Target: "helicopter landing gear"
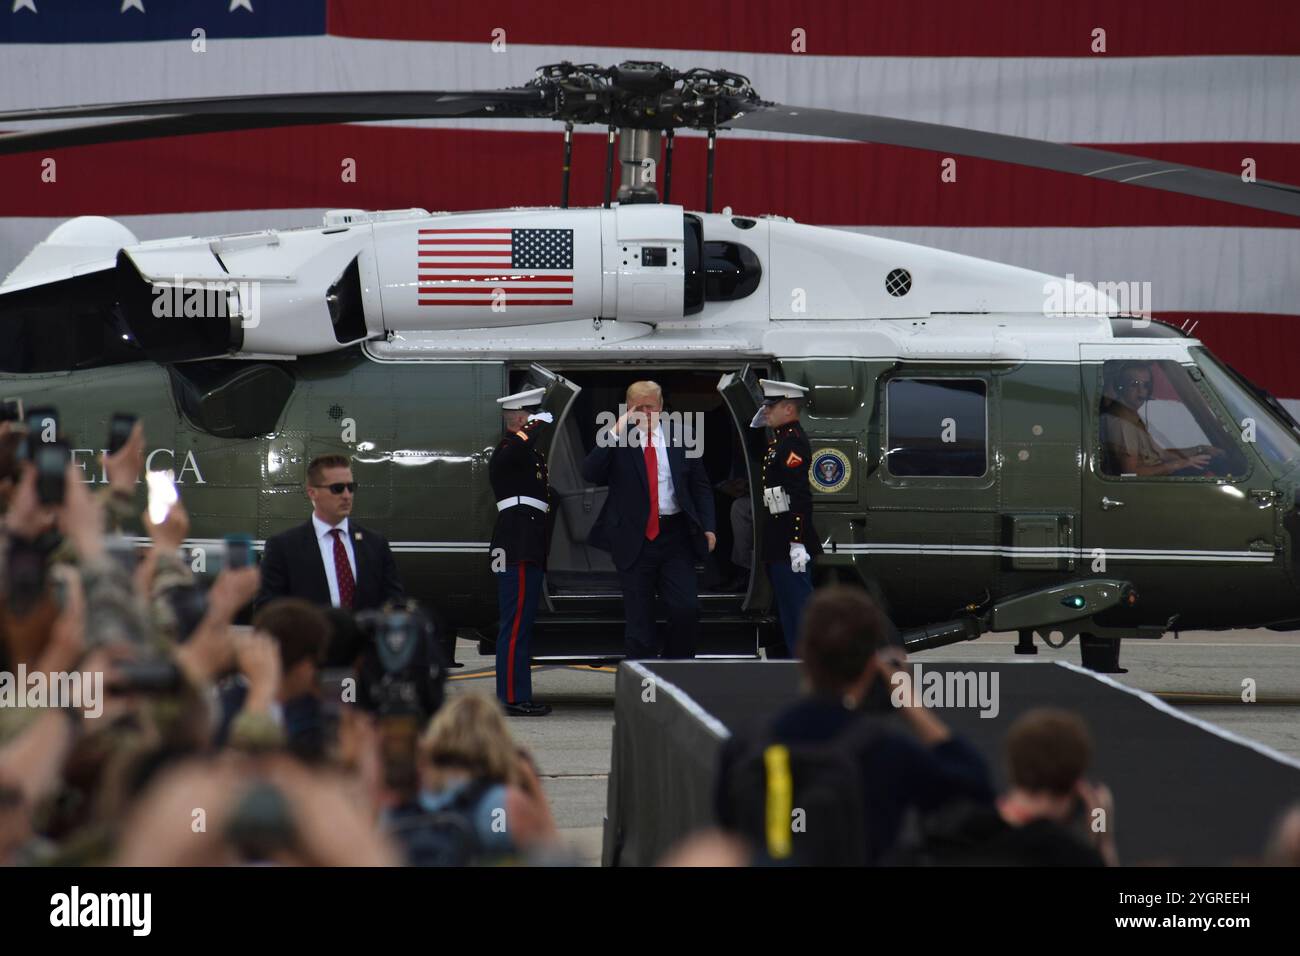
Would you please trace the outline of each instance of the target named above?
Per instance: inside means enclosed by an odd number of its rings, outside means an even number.
[[[1127,673],[1127,669],[1119,667],[1120,648],[1121,642],[1119,638],[1103,638],[1087,633],[1080,633],[1079,640],[1082,666],[1098,673],[1118,674]]]
[[[1038,650],[1033,641],[1033,631],[1021,629],[1018,633],[1018,641],[1014,649],[1014,653],[1018,655],[1036,655]]]

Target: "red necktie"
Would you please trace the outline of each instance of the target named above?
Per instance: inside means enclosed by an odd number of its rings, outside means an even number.
[[[646,538],[653,541],[659,534],[658,470],[657,455],[651,438],[647,433],[644,451],[646,472],[649,490],[649,515],[646,527]]]
[[[352,610],[355,594],[355,581],[342,538],[342,533],[340,529],[336,528],[330,532],[334,538],[334,559],[339,596],[340,608]]]

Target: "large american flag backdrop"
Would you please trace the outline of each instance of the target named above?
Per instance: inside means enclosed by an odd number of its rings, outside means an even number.
[[[1054,4],[1034,0],[822,0],[818,2],[662,0],[647,4],[358,0],[0,0],[0,110],[161,97],[324,90],[492,88],[520,84],[542,63],[660,59],[676,67],[716,66],[749,75],[762,96],[782,102],[892,115],[1117,150],[1239,173],[1250,164],[1259,178],[1300,184],[1300,5],[1293,0],[1099,0]],[[941,179],[943,154],[775,135],[722,134],[717,162],[717,205],[910,240],[1085,280],[1151,282],[1155,313],[1197,322],[1195,333],[1240,370],[1283,397],[1300,397],[1300,222],[1272,214],[1116,184],[959,157],[955,183]],[[0,157],[0,275],[64,218],[88,213],[118,217],[141,238],[315,223],[330,207],[472,209],[558,202],[562,153],[558,127],[545,122],[460,121],[304,127],[56,150],[57,181],[41,182],[41,156]],[[574,141],[574,204],[597,204],[603,184],[604,133],[580,130]],[[704,140],[683,134],[676,152],[672,199],[698,209],[704,197]],[[340,174],[348,159],[355,161],[355,182]],[[193,49],[199,27],[207,40],[204,53]]]

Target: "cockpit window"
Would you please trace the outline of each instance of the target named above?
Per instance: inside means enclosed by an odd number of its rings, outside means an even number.
[[[1203,349],[1193,349],[1192,353],[1207,381],[1229,411],[1243,441],[1254,444],[1266,461],[1279,466],[1286,466],[1300,460],[1300,441],[1291,429],[1285,426],[1243,382]]]
[[[1209,405],[1184,366],[1172,361],[1114,360],[1103,363],[1104,388],[1100,411],[1101,473],[1114,477],[1175,478],[1198,477],[1231,478],[1244,476],[1249,466],[1227,426]]]

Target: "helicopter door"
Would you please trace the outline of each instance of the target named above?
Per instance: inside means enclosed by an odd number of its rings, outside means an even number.
[[[1258,585],[1271,566],[1280,573],[1272,477],[1248,455],[1229,416],[1220,409],[1198,368],[1188,362],[1185,353],[1148,345],[1115,345],[1080,345],[1081,390],[1085,405],[1082,488],[1082,570],[1134,580],[1142,596],[1138,606],[1185,607],[1190,611],[1200,595],[1223,594]]]
[[[751,514],[756,517],[761,513],[762,503],[761,474],[760,467],[763,443],[754,439],[757,432],[749,427],[761,403],[761,394],[756,377],[748,365],[736,373],[725,373],[719,381],[717,388],[727,406],[733,422],[739,433],[745,452]],[[761,552],[762,521],[754,520],[749,584],[741,610],[764,610],[771,605],[770,582],[757,557]],[[725,521],[730,516],[718,515],[718,521]]]
[[[542,430],[536,439],[536,447],[549,458],[552,444],[562,425],[564,418],[581,388],[572,382],[534,362],[530,367],[531,373],[540,380],[540,384],[546,389],[540,408],[541,412],[549,412],[554,418],[552,427]]]

